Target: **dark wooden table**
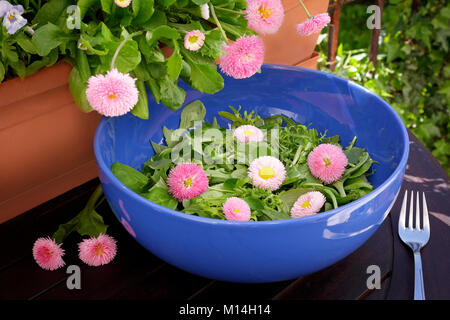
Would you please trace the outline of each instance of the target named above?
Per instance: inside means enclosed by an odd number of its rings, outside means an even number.
[[[152,300],[171,299],[197,301],[223,301],[232,297],[237,300],[281,300],[402,299],[413,299],[413,257],[411,251],[400,240],[397,233],[397,223],[404,189],[425,191],[430,213],[431,236],[428,245],[422,250],[425,290],[427,299],[450,299],[450,232],[450,200],[449,177],[432,156],[414,136],[410,134],[411,152],[401,193],[389,216],[371,238],[354,253],[334,265],[311,275],[288,281],[263,284],[239,284],[216,281],[189,274],[160,260],[138,244],[124,229],[113,215],[106,203],[101,206],[99,211],[110,226],[108,232],[118,240],[118,254],[111,264],[100,267],[89,267],[78,260],[76,244],[81,240],[77,234],[72,235],[64,242],[66,266],[74,264],[81,267],[81,289],[68,290],[66,283],[68,275],[65,267],[55,271],[41,270],[34,261],[31,252],[34,241],[41,236],[51,236],[59,224],[68,220],[81,210],[93,190],[98,185],[98,180],[94,180],[0,225],[0,300],[47,300],[51,299]],[[369,290],[367,286],[367,268],[372,265],[380,266],[381,273],[381,288]]]

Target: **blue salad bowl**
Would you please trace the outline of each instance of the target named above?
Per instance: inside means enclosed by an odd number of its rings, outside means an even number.
[[[172,129],[178,128],[181,110],[173,111],[149,99],[149,120],[142,120],[130,114],[120,117],[102,119],[95,135],[94,147],[101,183],[108,202],[117,218],[131,235],[143,246],[152,253],[168,263],[188,272],[208,278],[231,282],[254,283],[281,281],[309,274],[331,265],[347,256],[363,244],[377,229],[388,215],[401,187],[409,151],[409,141],[407,131],[400,118],[386,102],[366,89],[349,81],[326,73],[295,67],[267,64],[262,67],[262,72],[248,79],[238,80],[225,76],[224,89],[213,95],[200,93],[181,82],[180,86],[187,92],[185,104],[200,99],[207,108],[206,120],[211,121],[216,116],[221,126],[228,124],[216,112],[241,105],[243,110],[254,111],[262,117],[281,114],[316,129],[321,133],[327,131],[327,136],[340,135],[342,145],[346,146],[357,136],[356,146],[366,148],[370,155],[378,163],[373,164],[374,174],[368,178],[376,188],[364,197],[333,210],[302,218],[272,221],[240,222],[213,219],[191,215],[169,209],[147,200],[126,187],[112,174],[111,165],[116,161],[140,170],[144,162],[154,154],[150,140],[160,143],[164,142],[162,126]]]

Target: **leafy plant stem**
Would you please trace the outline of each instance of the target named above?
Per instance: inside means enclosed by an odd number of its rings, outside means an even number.
[[[245,12],[237,11],[225,8],[219,7],[216,6],[215,9],[221,11],[229,12],[230,13],[242,15],[246,15],[246,13]]]
[[[228,192],[233,193],[236,191],[230,190],[218,189],[212,188],[214,187],[209,187],[208,190],[223,192]]]
[[[333,186],[338,190],[341,197],[346,197],[346,193],[344,189],[343,182],[344,181],[337,181],[333,183]]]
[[[312,17],[310,13],[304,4],[302,0],[298,0],[301,5],[305,11],[308,17],[309,18],[311,18]]]
[[[97,187],[92,194],[88,201],[85,208],[92,209],[97,207],[96,204],[99,199],[103,196],[103,190],[101,184],[97,186]],[[98,205],[103,201],[102,199]]]
[[[127,41],[132,39],[135,36],[141,35],[144,32],[140,31],[125,36],[123,41],[120,43],[115,52],[111,62],[111,70],[114,68],[115,62],[117,58],[120,51]]]
[[[225,40],[228,45],[229,43],[229,41],[224,30],[223,29],[216,15],[213,4],[211,3],[210,2],[210,7],[211,13],[215,23],[220,31]]]

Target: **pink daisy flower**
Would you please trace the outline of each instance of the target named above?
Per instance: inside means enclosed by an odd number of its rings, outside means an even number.
[[[219,66],[224,73],[236,79],[241,79],[250,77],[256,73],[260,68],[264,59],[264,51],[265,51],[263,42],[260,37],[255,35],[251,36],[243,36],[230,45],[224,45],[222,49],[227,52],[220,57],[220,62]]]
[[[86,95],[89,103],[94,110],[105,116],[120,116],[125,114],[128,112],[137,104],[139,92],[135,84],[136,79],[132,78],[129,74],[120,73],[117,69],[113,69],[105,75],[91,76],[88,81],[88,87],[86,90]]]
[[[116,254],[117,250],[116,240],[112,236],[101,234],[97,237],[93,237],[84,240],[78,244],[79,250],[79,257],[82,261],[91,266],[98,266],[102,265],[107,264],[112,261]]]
[[[120,7],[125,8],[129,6],[131,4],[132,0],[114,0],[115,4]]]
[[[229,197],[223,205],[222,209],[225,216],[227,220],[238,221],[249,221],[251,216],[251,211],[249,206],[247,202],[237,197]]]
[[[348,163],[348,159],[340,147],[332,144],[321,144],[309,153],[307,161],[309,168],[313,176],[322,180],[325,184],[329,184],[336,181],[340,179],[343,174]]]
[[[192,51],[196,51],[200,49],[203,46],[205,38],[205,34],[203,33],[199,30],[194,30],[187,33],[184,39],[184,44],[185,48]]]
[[[283,22],[284,16],[284,9],[280,0],[247,0],[246,16],[245,17],[248,21],[248,27],[253,30],[262,35],[268,34],[272,34],[276,33],[281,26]]]
[[[291,210],[291,217],[296,218],[308,216],[315,214],[320,211],[320,210],[325,203],[326,199],[324,195],[320,192],[316,191],[312,191],[305,194],[301,195],[298,199],[294,204]]]
[[[304,22],[297,25],[296,30],[298,35],[301,36],[309,36],[309,35],[321,32],[322,29],[329,24],[331,20],[329,15],[327,14],[329,13],[322,13],[315,16],[309,18]]]
[[[190,199],[196,197],[200,195],[208,189],[209,185],[209,181],[207,176],[203,168],[196,164],[192,163],[180,163],[170,171],[167,181],[169,187],[169,191],[174,197],[174,198],[180,202],[186,199]]]
[[[277,190],[282,184],[285,179],[286,175],[286,171],[284,166],[279,159],[270,156],[264,156],[256,159],[252,161],[249,167],[248,175],[252,182],[255,187],[259,187],[273,191]]]
[[[258,128],[254,126],[250,125],[244,125],[239,127],[234,130],[234,136],[237,140],[239,142],[243,143],[252,141],[256,142],[260,142],[264,140],[264,135],[262,131]]]
[[[61,244],[57,244],[54,240],[49,238],[50,237],[44,238],[41,237],[36,240],[32,250],[33,256],[38,265],[42,268],[48,270],[54,270],[66,265],[62,258],[64,255],[64,250],[61,248]]]

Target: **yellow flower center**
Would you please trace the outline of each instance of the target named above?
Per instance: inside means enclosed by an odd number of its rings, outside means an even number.
[[[310,201],[308,200],[306,200],[301,206],[302,209],[310,207]]]
[[[331,165],[331,163],[329,159],[329,158],[326,157],[322,159],[326,167],[329,167],[327,166]]]
[[[52,256],[53,254],[53,252],[52,251],[47,249],[45,253],[44,254],[45,257],[48,258]]]
[[[270,167],[262,167],[259,171],[259,175],[262,179],[267,180],[273,178],[275,174],[275,171]]]
[[[192,185],[192,180],[193,179],[189,178],[185,180],[184,181],[184,186],[188,188]]]
[[[113,92],[114,93],[110,93],[108,96],[109,99],[113,99],[117,98],[116,94]]]
[[[12,14],[10,14],[8,18],[10,21],[14,20],[15,18],[16,17]]]
[[[189,37],[188,41],[192,44],[193,44],[197,43],[198,39],[198,36],[197,35],[193,35]]]
[[[96,253],[94,253],[98,256],[104,252],[103,248],[101,247],[97,247],[96,249]]]
[[[248,130],[244,130],[244,134],[247,135],[252,135],[255,133],[252,131]]]
[[[265,18],[269,18],[272,14],[272,12],[271,8],[265,8],[264,6],[260,6],[258,10],[261,16],[261,17]]]
[[[234,209],[233,211],[234,213],[238,213],[241,211],[238,209]]]
[[[252,54],[246,53],[241,56],[241,62],[243,63],[247,63],[251,62],[254,58],[254,56]]]

